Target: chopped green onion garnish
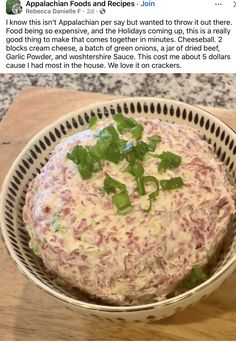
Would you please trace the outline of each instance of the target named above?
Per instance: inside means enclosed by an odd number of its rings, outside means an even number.
[[[67,158],[71,160],[76,164],[77,164],[79,172],[80,172],[82,178],[85,180],[89,179],[91,177],[93,168],[93,161],[91,157],[86,148],[85,148],[81,146],[77,146],[73,148],[72,152],[67,154]]]
[[[132,118],[126,118],[121,113],[113,116],[116,123],[116,129],[112,124],[96,132],[95,136],[97,140],[96,144],[92,146],[84,147],[78,145],[73,148],[71,152],[67,154],[67,158],[71,160],[76,164],[81,176],[85,180],[91,178],[93,172],[97,172],[102,169],[102,161],[105,160],[118,164],[124,158],[130,163],[124,170],[133,175],[137,184],[137,190],[139,195],[146,195],[146,184],[154,184],[155,190],[149,194],[150,205],[147,211],[151,211],[152,203],[159,193],[159,181],[153,176],[144,176],[144,168],[141,163],[147,153],[161,160],[158,169],[161,172],[178,167],[181,162],[181,157],[168,151],[164,152],[159,155],[150,153],[155,152],[157,146],[161,141],[161,136],[154,135],[147,138],[147,143],[141,140],[144,129],[137,121]],[[106,173],[104,181],[103,190],[108,193],[113,192],[112,202],[116,207],[119,214],[124,214],[131,209],[131,202],[125,184],[114,179]],[[161,180],[160,185],[163,190],[172,190],[180,187],[184,184],[181,176],[167,180]],[[123,134],[126,131],[130,132],[135,140],[128,141],[119,137],[119,133]],[[91,117],[89,123],[89,128],[93,127],[97,121],[97,117]]]
[[[136,161],[134,164],[130,164],[126,167],[125,171],[131,174],[137,178],[140,178],[144,173],[144,169],[142,165],[140,165],[142,164]]]
[[[154,136],[149,137],[149,139],[156,141],[157,144],[161,142],[162,142],[162,140],[161,136],[157,135],[152,135]]]
[[[138,155],[138,158],[141,160],[143,160],[145,154],[148,152],[149,148],[148,144],[142,141],[138,141],[135,147],[135,148]]]
[[[148,155],[152,156],[154,158],[159,158],[159,155],[155,154],[149,152]]]
[[[94,160],[93,163],[92,171],[95,172],[97,172],[101,170],[102,169],[102,165],[100,161],[98,161]]]
[[[79,146],[75,146],[71,152],[72,153],[67,153],[67,158],[74,162],[75,164],[79,164],[80,163],[80,159],[79,154],[80,148]]]
[[[134,142],[127,142],[121,149],[121,153],[122,155],[128,162],[133,163],[138,159],[138,156],[135,147],[136,146],[132,143]]]
[[[89,128],[90,129],[96,125],[97,121],[97,117],[91,117],[89,121],[88,129]]]
[[[88,165],[78,165],[78,169],[82,178],[85,180],[87,180],[91,178],[92,174],[92,170],[90,166]]]
[[[206,281],[208,278],[207,274],[206,274],[202,268],[203,267],[195,266],[197,267],[193,267],[191,271],[187,277],[179,284],[178,288],[182,290],[188,290],[193,288]]]
[[[119,214],[124,214],[128,212],[131,208],[131,202],[125,185],[122,183],[114,179],[106,173],[106,176],[104,180],[104,190],[108,193],[109,193],[119,188],[120,192],[112,196],[112,202],[116,207],[118,211]]]
[[[119,145],[122,150],[126,145],[128,142],[127,140],[123,139],[119,139]]]
[[[103,155],[103,159],[107,160],[116,164],[121,160],[121,156],[119,146],[116,144],[110,144],[107,148]]]
[[[152,183],[156,186],[156,190],[149,195],[150,200],[151,199],[155,199],[159,194],[159,181],[153,176],[144,176],[143,178],[144,184],[147,184]]]
[[[117,125],[117,129],[119,133],[123,134],[124,130],[128,128],[132,128],[133,127],[132,122],[128,119],[130,118],[126,118],[121,114],[115,114],[114,116],[113,114],[113,119],[116,121]]]
[[[168,169],[172,169],[178,167],[180,164],[182,160],[183,159],[179,156],[171,152],[167,151],[168,152],[164,152],[161,154],[157,156],[161,159],[161,161],[158,167],[158,171],[160,172],[164,172]]]
[[[117,123],[117,127],[118,131],[122,134],[123,133],[125,129],[130,129],[138,125],[140,125],[132,118],[128,118],[126,117],[122,114],[116,114],[112,116],[114,117],[113,118],[116,122]]]
[[[154,136],[148,137],[148,150],[152,152],[154,152],[156,149],[157,144],[161,142],[161,137],[157,135],[152,135]]]
[[[126,167],[125,171],[129,173],[135,177],[136,178],[137,186],[138,191],[139,195],[144,195],[145,193],[145,191],[143,179],[144,169],[140,162],[137,162],[137,160],[134,164],[130,164]]]
[[[114,179],[106,173],[106,176],[104,180],[104,190],[108,193],[109,193],[115,190],[115,189],[124,190],[126,189],[126,186],[122,183]]]
[[[128,193],[126,189],[125,189],[120,192],[112,196],[112,201],[113,205],[115,205],[117,209],[119,214],[126,214],[131,208],[131,202]]]
[[[143,176],[144,172],[144,169],[142,165],[140,164],[142,163],[137,162],[133,164],[132,167],[132,174],[137,178],[141,178],[139,177]]]
[[[131,163],[133,163],[138,160],[141,161],[143,160],[145,155],[149,150],[149,145],[146,143],[142,141],[138,141],[136,145],[131,141],[127,141],[127,142],[121,149],[121,153],[126,160]]]
[[[128,173],[132,175],[133,175],[132,172],[132,164],[129,164],[123,171]]]
[[[146,194],[144,185],[144,181],[142,177],[138,178],[136,178],[138,193],[140,195],[144,195]]]
[[[120,147],[119,136],[117,132],[114,127],[110,125],[99,132],[98,137],[100,138],[94,146],[88,148],[90,152],[94,159],[100,160],[103,159],[117,164],[121,159]]]
[[[96,161],[100,161],[102,159],[103,149],[99,146],[98,142],[96,145],[87,147],[88,150],[92,158],[96,160]]]
[[[152,207],[152,203],[155,198],[159,195],[159,181],[153,176],[144,176],[143,179],[144,184],[147,184],[152,183],[156,186],[156,190],[150,194],[149,195],[149,202],[150,200],[149,209],[148,207],[147,212],[151,212],[150,211]]]
[[[134,138],[137,140],[141,139],[142,135],[144,129],[142,125],[141,125],[132,118],[129,118],[125,117],[121,114],[115,114],[117,115],[113,115],[113,119],[117,122],[117,130],[122,134],[123,134],[125,130],[130,130]]]
[[[131,141],[127,141],[126,144],[123,145],[122,149],[122,153],[125,155],[133,151],[134,149],[134,143]]]
[[[183,179],[180,177],[174,177],[176,178],[172,178],[168,180],[161,180],[160,183],[162,189],[165,190],[171,190],[176,189],[182,187],[184,183],[183,184]]]
[[[103,129],[99,132],[99,137],[103,139],[105,138],[109,138],[110,140],[114,142],[114,141],[118,141],[119,140],[119,136],[116,130],[113,125],[111,125]]]
[[[149,208],[148,206],[147,210],[144,210],[149,213],[151,211],[152,207],[153,199],[152,200],[149,196]]]
[[[143,126],[142,126],[138,124],[132,128],[131,131],[132,134],[135,139],[138,140],[142,138],[142,135],[144,130]]]

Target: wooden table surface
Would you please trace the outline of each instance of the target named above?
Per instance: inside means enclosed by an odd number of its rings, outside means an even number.
[[[10,259],[1,240],[0,242],[0,340],[187,340],[236,340],[236,272],[216,291],[206,299],[196,305],[173,316],[152,324],[140,323],[108,323],[102,320],[87,318],[78,313],[65,308],[64,304],[52,298],[38,289],[19,272]],[[114,96],[90,93],[41,88],[31,88],[21,92],[0,124],[0,185],[11,164],[28,140],[38,131],[62,115],[91,103],[114,98]],[[236,110],[208,109],[223,120],[236,130]]]

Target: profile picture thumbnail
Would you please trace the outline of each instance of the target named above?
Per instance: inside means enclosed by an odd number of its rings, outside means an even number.
[[[9,14],[13,15],[22,13],[22,8],[21,1],[19,0],[7,0],[6,3],[6,13]]]

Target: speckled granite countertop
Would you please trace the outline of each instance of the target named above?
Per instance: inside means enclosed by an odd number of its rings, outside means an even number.
[[[128,96],[149,96],[169,98],[186,102],[191,104],[209,106],[229,108],[236,108],[236,74],[0,74],[0,118],[4,115],[18,93],[21,90],[32,86],[65,88],[83,91],[97,92]]]

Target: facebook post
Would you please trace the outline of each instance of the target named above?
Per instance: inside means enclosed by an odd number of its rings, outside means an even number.
[[[236,2],[232,0],[35,0],[1,0],[0,33],[0,227],[2,239],[0,243],[0,340],[47,341],[117,341],[236,340],[235,284],[236,280],[236,73]]]
[[[196,64],[194,72],[235,72],[235,65],[236,53],[232,42],[236,40],[236,34],[234,22],[236,6],[233,1],[225,0],[220,3],[211,0],[207,1],[203,0],[197,1],[181,0],[177,2],[172,0],[140,1],[42,1],[9,0],[1,4],[5,19],[1,21],[1,45],[6,48],[1,50],[2,72],[61,72],[67,72],[71,73],[80,72],[162,72],[167,73],[192,72],[192,65]]]

